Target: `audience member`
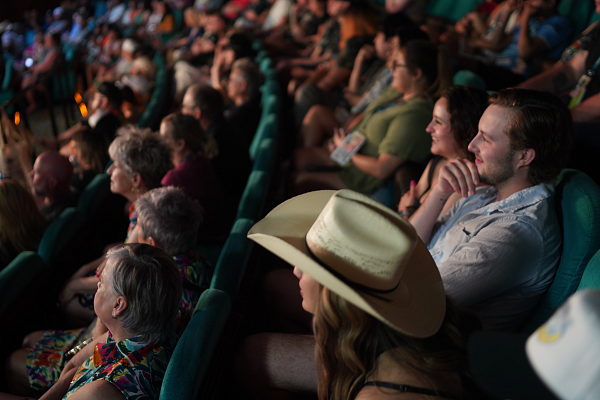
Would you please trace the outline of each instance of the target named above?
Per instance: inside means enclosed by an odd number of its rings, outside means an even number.
[[[295,182],[295,193],[302,193],[313,190],[349,188],[367,194],[373,193],[401,165],[408,160],[425,166],[430,157],[429,148],[432,140],[425,130],[431,120],[434,98],[450,84],[451,80],[449,60],[444,50],[426,41],[415,40],[396,52],[392,67],[394,77],[391,87],[367,108],[361,120],[352,128],[365,136],[365,143],[352,158],[351,162],[339,169],[330,157],[330,153],[341,144],[345,135],[337,129],[329,148],[319,147],[311,147],[297,150],[294,158],[297,171]],[[340,172],[329,172],[333,168]]]
[[[246,184],[251,167],[248,151],[244,141],[240,136],[239,132],[234,131],[224,117],[224,103],[223,98],[219,91],[207,85],[196,84],[189,87],[185,93],[182,104],[182,113],[196,118],[200,123],[201,128],[205,131],[207,136],[214,138],[218,147],[217,155],[211,161],[222,188],[225,199],[223,204],[226,222],[225,226],[230,226],[237,211],[238,204]]]
[[[408,218],[420,205],[427,197],[431,188],[436,184],[441,168],[453,160],[462,159],[474,160],[474,154],[468,151],[468,145],[477,134],[479,121],[487,106],[487,92],[476,88],[464,86],[452,86],[444,91],[434,107],[433,118],[426,130],[432,137],[431,152],[434,156],[425,169],[418,183],[411,182],[410,190],[404,194],[397,209],[403,217]],[[459,193],[454,193],[446,202],[441,214],[447,212],[460,197]]]
[[[487,329],[507,330],[515,329],[522,323],[553,280],[559,258],[562,239],[554,206],[554,180],[568,158],[572,141],[572,120],[567,108],[560,100],[551,94],[520,89],[506,89],[490,96],[490,105],[481,117],[478,134],[469,145],[469,151],[475,154],[475,163],[467,160],[454,160],[441,169],[438,180],[421,206],[410,219],[418,234],[427,245],[441,273],[447,295],[457,306],[469,308],[476,312]],[[448,213],[441,215],[445,202],[455,192],[465,198],[456,203]]]
[[[354,60],[361,47],[366,44],[371,44],[377,31],[377,16],[372,6],[365,2],[352,3],[339,18],[340,27],[339,56],[334,60],[329,61],[327,65],[311,73],[306,83],[299,87],[295,94],[294,109],[294,116],[297,126],[299,127],[305,115],[312,106],[318,104],[330,104],[334,106],[337,99],[336,92],[340,87],[350,76]]]
[[[192,116],[177,113],[173,113],[163,119],[160,128],[160,135],[171,151],[171,159],[175,168],[166,173],[161,182],[163,186],[174,186],[180,188],[185,194],[198,201],[202,207],[204,216],[199,233],[202,238],[226,234],[221,219],[223,213],[222,206],[224,200],[221,187],[210,160],[207,156],[207,146],[209,141],[200,125],[199,121]]]
[[[551,68],[538,75],[533,77],[518,86],[522,88],[547,91],[560,95],[564,95],[568,92],[572,98],[569,104],[573,118],[575,122],[598,122],[600,118],[600,80],[596,79],[595,64],[600,56],[600,23],[596,21],[584,30],[576,41],[564,51],[560,60]],[[600,1],[596,6],[596,12],[600,13]],[[583,79],[587,82],[581,81],[582,87],[577,86],[578,82]]]
[[[395,396],[397,391],[417,393],[446,398],[469,398],[470,376],[464,347],[468,330],[462,325],[458,315],[446,300],[440,275],[432,258],[412,227],[393,211],[365,196],[348,190],[335,191],[319,191],[299,196],[282,203],[251,229],[247,236],[295,266],[294,273],[299,279],[302,308],[314,314],[313,325],[315,337],[277,334],[270,334],[250,337],[242,346],[242,357],[238,359],[238,375],[243,382],[256,389],[267,378],[272,386],[259,393],[265,398],[279,398],[286,391],[316,392],[318,376],[318,399],[364,399],[383,398],[382,390]]]
[[[201,290],[206,287],[212,276],[212,266],[208,263],[200,252],[195,249],[197,231],[202,219],[201,210],[197,202],[184,195],[180,190],[171,187],[151,190],[136,201],[136,209],[139,214],[139,227],[137,240],[141,243],[151,244],[167,252],[176,262],[184,288],[176,322],[177,332],[181,334],[188,322],[199,298]],[[87,327],[73,330],[39,331],[27,335],[22,348],[11,354],[9,375],[14,382],[13,392],[24,394],[32,390],[39,393],[46,390],[56,382],[71,353],[91,338],[103,334],[106,328],[95,320]],[[98,274],[87,279],[93,283],[89,290],[93,293],[98,287]]]
[[[240,133],[240,137],[248,149],[249,148],[262,116],[261,111],[261,100],[260,87],[264,80],[257,65],[249,58],[242,58],[233,62],[226,89],[226,94],[228,99],[232,104],[226,114],[226,118],[234,130]]]
[[[323,105],[314,105],[306,115],[301,125],[299,138],[300,146],[305,147],[318,146],[323,144],[327,138],[331,137],[334,128],[340,128],[349,129],[364,112],[368,106],[380,97],[384,91],[388,89],[393,80],[393,73],[390,68],[399,42],[405,47],[411,40],[429,40],[427,34],[418,28],[414,27],[396,28],[395,25],[384,27],[386,38],[384,43],[381,33],[375,39],[375,50],[379,59],[385,60],[385,64],[381,69],[381,74],[375,73],[372,87],[361,96],[356,93],[358,84],[352,85],[356,74],[356,80],[361,80],[362,76],[356,71],[363,68],[363,59],[371,50],[369,45],[363,46],[356,57],[355,66],[351,75],[349,85],[344,91],[344,102],[354,106],[350,109],[351,115],[339,109],[346,105],[340,104],[334,109]],[[385,20],[385,25],[402,19],[394,17]],[[375,67],[380,63],[374,61]],[[369,84],[365,82],[364,86]]]
[[[89,117],[85,118],[58,136],[58,143],[61,148],[61,154],[68,156],[72,155],[70,147],[65,145],[72,139],[77,132],[84,130],[89,130],[95,135],[101,136],[109,144],[115,137],[117,130],[123,125],[124,117],[120,109],[123,100],[121,90],[117,88],[115,84],[110,82],[102,82],[92,94],[89,103]],[[45,144],[50,144],[46,140]]]
[[[557,14],[557,0],[534,0],[525,2],[517,25],[512,36],[511,42],[500,52],[491,65],[479,63],[476,72],[481,75],[488,85],[488,89],[495,90],[516,85],[524,80],[524,75],[532,71],[525,71],[532,66],[531,62],[536,58],[543,58],[558,59],[567,45],[571,32],[571,28],[568,19]]]
[[[76,397],[112,399],[154,397],[158,394],[168,363],[176,343],[174,332],[176,318],[181,301],[182,287],[178,269],[172,258],[161,249],[144,244],[130,244],[114,248],[107,254],[106,261],[98,271],[97,295],[94,301],[99,321],[107,330],[103,335],[93,338],[65,364],[59,378],[41,399],[47,399]]]
[[[108,143],[105,136],[96,134],[91,130],[83,129],[75,133],[71,142],[72,151],[73,156],[74,172],[70,182],[71,186],[82,192],[93,179],[97,175],[103,173],[108,160]]]
[[[184,286],[183,295],[176,324],[179,334],[182,334],[194,311],[202,290],[208,287],[212,279],[213,268],[199,251],[195,249],[197,240],[196,236],[203,219],[202,214],[202,208],[198,202],[187,196],[179,188],[165,187],[151,190],[136,201],[136,208],[138,215],[138,242],[152,245],[162,249],[172,256],[176,263]]]
[[[135,203],[143,194],[152,189],[159,187],[162,178],[172,166],[168,146],[162,142],[157,134],[130,125],[119,129],[117,138],[110,144],[109,154],[113,162],[107,172],[111,177],[110,189],[112,193],[118,194],[126,198],[131,204],[129,211],[130,222],[124,243],[136,242],[139,234],[137,228],[137,214],[135,210]],[[93,295],[97,283],[93,272],[104,259],[104,255],[99,258],[81,267],[71,278],[62,290],[59,296],[59,304],[68,321],[75,326],[83,326],[89,324],[94,317],[93,302]]]
[[[41,56],[39,62],[32,65],[28,70],[21,83],[21,88],[24,89],[35,83],[39,77],[57,66],[62,60],[62,50],[60,44],[60,33],[50,31],[44,38],[44,51]],[[27,112],[33,112],[37,107],[36,98],[36,91],[42,91],[44,89],[41,83],[37,83],[26,91],[25,96],[29,104],[27,108]]]
[[[23,251],[36,251],[47,224],[45,219],[38,209],[30,192],[23,187],[17,182],[10,179],[2,179],[0,182],[0,271],[8,265],[17,255]]]
[[[76,206],[78,198],[78,192],[69,184],[73,174],[73,167],[67,158],[53,151],[47,151],[38,156],[30,173],[33,191],[39,198],[39,204],[40,210],[48,222],[54,221],[62,212],[65,208]]]

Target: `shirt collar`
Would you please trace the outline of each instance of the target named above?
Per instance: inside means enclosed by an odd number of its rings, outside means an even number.
[[[548,198],[554,195],[554,183],[542,183],[537,185],[527,188],[515,193],[503,200],[491,203],[486,206],[486,210],[488,214],[500,212],[501,213],[512,213],[532,205]],[[495,187],[489,187],[480,198],[483,201],[489,202],[494,200],[497,196],[498,192]]]

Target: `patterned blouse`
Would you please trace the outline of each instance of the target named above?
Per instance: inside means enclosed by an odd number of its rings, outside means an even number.
[[[201,288],[208,287],[211,281],[213,272],[213,267],[197,249],[192,249],[180,255],[173,257],[179,269],[182,282],[189,282],[196,285]],[[201,294],[184,287],[182,294],[182,301],[179,312],[179,318],[177,326],[177,333],[182,334],[193,313],[193,312]]]
[[[133,230],[137,225],[137,214],[135,210],[135,203],[132,203],[129,209],[129,217],[130,223],[128,227],[126,238],[124,242],[124,243],[128,243],[129,242],[131,233]]]
[[[154,400],[160,388],[165,372],[176,343],[176,338],[169,338],[162,346],[158,344],[150,344],[141,341],[139,337],[124,340],[119,342],[115,342],[110,332],[106,344],[97,343],[94,348],[93,355],[80,366],[73,379],[67,393],[62,400],[66,399],[77,390],[87,384],[97,380],[104,380],[115,386],[128,400],[136,399],[143,399]]]

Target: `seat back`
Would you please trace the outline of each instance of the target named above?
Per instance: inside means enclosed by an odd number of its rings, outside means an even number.
[[[167,368],[162,384],[160,396],[161,399],[195,399],[205,374],[211,362],[212,356],[231,311],[231,302],[228,295],[222,291],[215,289],[208,289],[202,293],[192,317],[177,345]]]
[[[3,315],[10,307],[17,306],[13,303],[17,297],[28,289],[30,285],[46,267],[43,260],[37,253],[30,251],[23,251],[0,272],[0,315]]]
[[[590,260],[600,248],[600,188],[585,174],[577,170],[564,169],[558,177],[555,196],[558,216],[563,238],[563,246],[557,271],[553,282],[524,326],[522,331],[526,333],[532,332],[549,318],[579,286],[583,272]]]
[[[259,148],[263,140],[269,138],[273,139],[277,137],[278,130],[277,121],[277,115],[273,114],[271,114],[262,117],[259,123],[259,125],[251,143],[249,149],[249,153],[250,159],[254,161],[257,157]]]
[[[590,260],[585,269],[578,287],[577,290],[592,289],[600,289],[600,250],[598,250],[594,256]]]
[[[268,190],[270,174],[264,171],[252,171],[248,179],[247,184],[241,198],[238,208],[236,219],[245,218],[256,220],[260,219],[263,207],[266,199],[266,195]]]
[[[258,149],[257,155],[253,167],[253,171],[264,171],[268,173],[272,173],[274,167],[275,161],[277,154],[277,144],[275,138],[266,138],[262,140],[262,141]]]
[[[106,198],[110,192],[110,176],[103,173],[96,175],[83,191],[78,202],[77,209],[81,214],[87,217],[92,216]]]
[[[232,300],[236,296],[245,273],[253,246],[253,242],[246,237],[249,230],[254,224],[253,220],[241,218],[236,221],[226,242],[214,272],[211,284],[211,288],[221,290],[228,294]]]
[[[47,265],[51,267],[55,260],[56,256],[62,251],[85,223],[85,217],[73,207],[69,207],[64,210],[61,215],[48,226],[40,242],[38,253]]]
[[[578,36],[588,25],[590,18],[594,12],[594,2],[577,0],[561,0],[558,6],[558,13],[568,19],[571,24],[572,30],[572,36]]]

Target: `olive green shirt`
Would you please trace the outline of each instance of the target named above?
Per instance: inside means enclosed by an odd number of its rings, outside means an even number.
[[[358,153],[367,156],[378,158],[380,154],[387,154],[423,165],[427,163],[430,158],[431,137],[425,130],[432,118],[434,103],[432,99],[420,96],[412,98],[406,101],[397,101],[402,96],[391,87],[382,93],[380,97],[368,106],[361,120],[355,128],[367,138],[366,142]],[[384,186],[384,180],[376,178],[360,170],[350,163],[339,172],[340,177],[346,186],[353,190],[366,194],[371,194],[379,187]]]

